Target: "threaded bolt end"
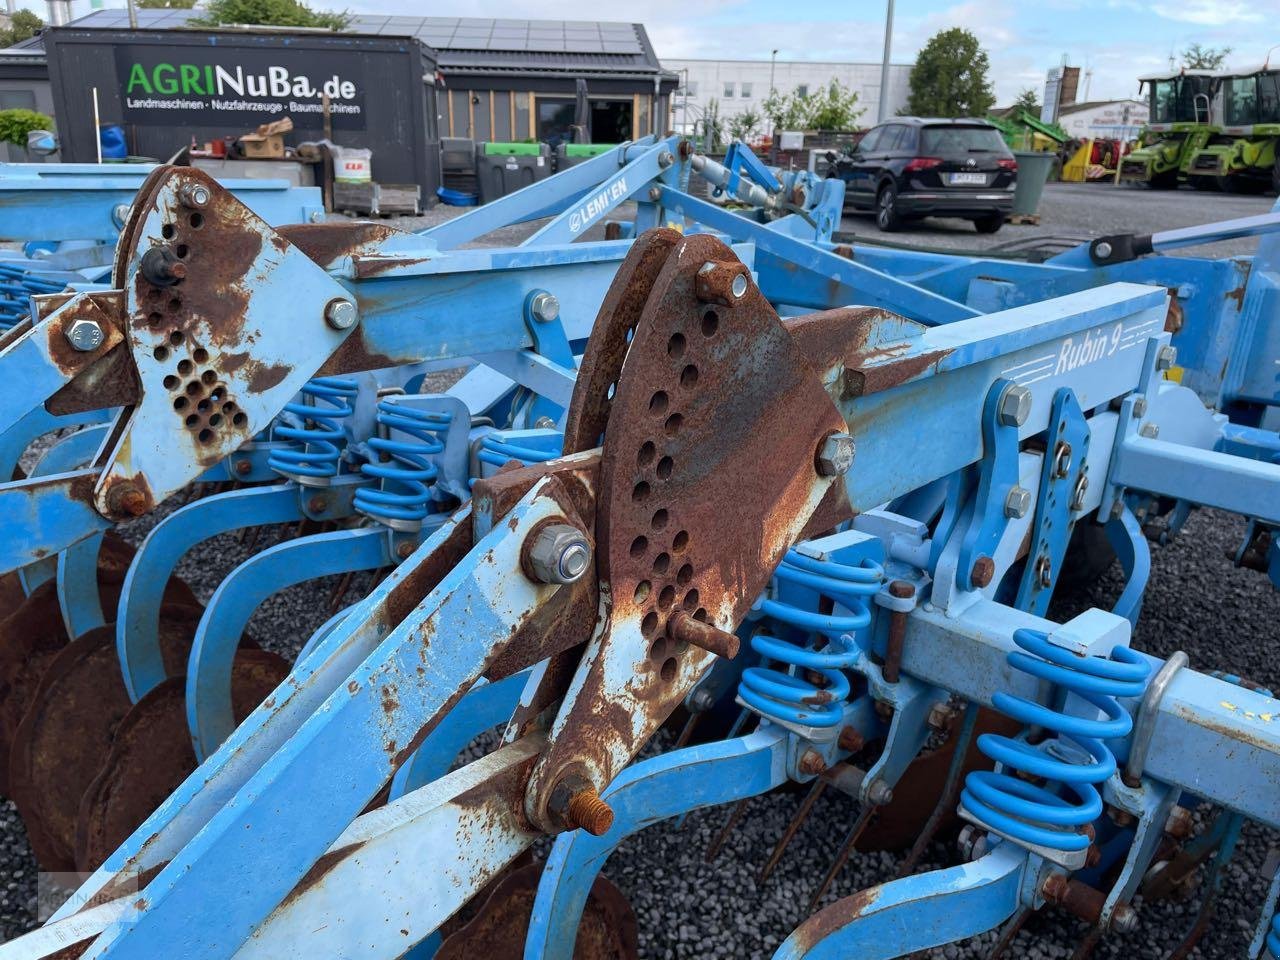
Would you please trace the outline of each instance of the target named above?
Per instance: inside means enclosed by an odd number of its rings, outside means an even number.
[[[570,824],[586,831],[594,836],[602,836],[609,831],[613,823],[614,814],[610,806],[602,800],[594,788],[588,788],[575,793],[568,802],[567,817]]]

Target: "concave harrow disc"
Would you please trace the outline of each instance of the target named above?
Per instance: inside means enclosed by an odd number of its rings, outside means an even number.
[[[525,941],[543,864],[535,862],[515,870],[499,882],[470,919],[445,938],[434,960],[463,960],[474,956],[500,960],[523,956]],[[576,960],[635,960],[638,949],[638,930],[635,915],[625,897],[610,880],[600,875],[592,886],[579,926],[573,955]]]
[[[176,789],[197,764],[185,715],[185,679],[173,676],[155,688],[134,705],[116,727],[110,751],[80,800],[75,837],[76,869],[87,872],[96,869],[162,801]],[[237,723],[242,720],[288,675],[289,665],[281,656],[262,650],[242,647],[233,663],[232,696]]]

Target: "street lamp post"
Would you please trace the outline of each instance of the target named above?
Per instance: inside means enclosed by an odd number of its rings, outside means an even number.
[[[887,0],[887,9],[883,58],[881,70],[881,80],[877,124],[885,121],[888,112],[889,96],[889,85],[890,63],[894,9],[894,0]]]
[[[771,60],[770,79],[769,83],[770,89],[770,95],[775,91],[774,82],[776,58],[779,49],[773,49],[771,53]]]

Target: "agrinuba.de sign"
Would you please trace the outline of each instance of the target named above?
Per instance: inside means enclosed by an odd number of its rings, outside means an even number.
[[[322,54],[311,51],[243,51],[194,48],[183,49],[179,59],[169,50],[124,47],[116,49],[116,67],[120,84],[123,119],[140,124],[188,124],[197,126],[241,128],[285,115],[292,116],[296,127],[319,128],[323,125],[323,95],[328,95],[333,127],[364,130],[363,71],[359,56]],[[314,69],[320,60],[323,76]]]

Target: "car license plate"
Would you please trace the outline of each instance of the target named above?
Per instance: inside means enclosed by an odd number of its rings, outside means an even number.
[[[973,185],[986,186],[986,174],[982,173],[965,173],[953,173],[949,174],[949,183],[952,185]]]

